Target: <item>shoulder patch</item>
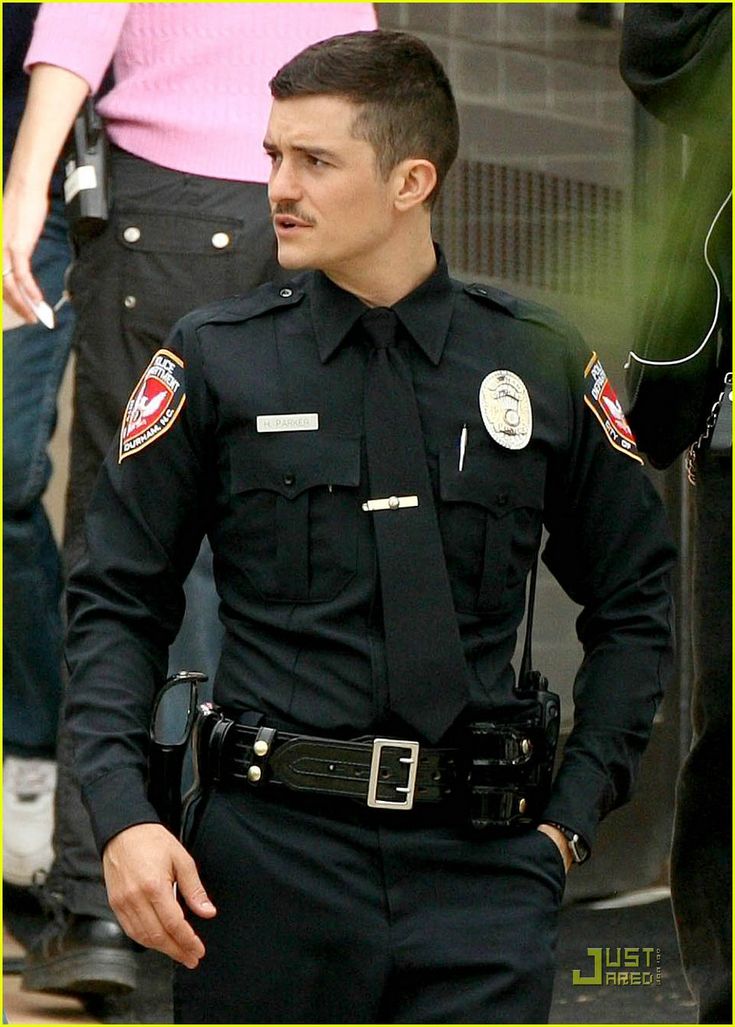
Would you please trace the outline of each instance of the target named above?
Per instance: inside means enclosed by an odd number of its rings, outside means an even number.
[[[642,464],[643,460],[638,453],[635,437],[625,417],[623,409],[596,353],[594,351],[584,371],[585,383],[584,401],[601,425],[609,442],[614,448]]]
[[[158,439],[172,427],[180,413],[185,401],[184,364],[180,357],[166,349],[160,349],[154,355],[148,367],[133,391],[124,412],[119,444],[119,462],[145,448]]]

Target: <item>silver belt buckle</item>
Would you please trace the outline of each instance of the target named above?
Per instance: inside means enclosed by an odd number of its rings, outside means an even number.
[[[368,787],[367,806],[374,808],[384,808],[405,811],[409,810],[413,807],[418,767],[419,749],[419,742],[386,738],[374,738],[373,743],[373,749]],[[377,793],[380,782],[380,769],[382,753],[385,748],[396,748],[408,750],[410,755],[399,757],[399,762],[408,765],[406,786],[395,786],[395,791],[402,796],[396,799],[386,800],[377,798]]]

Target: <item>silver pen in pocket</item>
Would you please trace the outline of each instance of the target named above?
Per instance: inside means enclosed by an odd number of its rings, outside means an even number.
[[[459,450],[458,471],[461,473],[463,469],[465,458],[468,434],[467,424],[464,423],[461,430],[459,442]]]

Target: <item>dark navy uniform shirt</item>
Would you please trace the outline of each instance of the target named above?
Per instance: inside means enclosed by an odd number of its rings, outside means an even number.
[[[205,533],[210,537],[225,637],[214,700],[233,714],[258,710],[268,723],[328,736],[351,737],[378,732],[415,738],[389,716],[372,516],[360,507],[369,496],[362,419],[367,347],[355,325],[365,306],[318,271],[297,276],[288,287],[269,286],[193,313],[179,323],[132,397],[120,437],[103,466],[88,516],[87,553],[69,583],[71,715],[82,785],[100,846],[125,826],[157,819],[144,794],[148,724],[154,695],[165,677],[167,653],[183,615],[183,583]],[[525,584],[545,525],[549,535],[543,558],[570,597],[583,608],[577,627],[586,654],[575,684],[575,724],[546,814],[591,839],[600,816],[626,799],[660,698],[671,646],[668,574],[673,558],[662,507],[621,424],[607,413],[611,395],[598,360],[569,326],[546,310],[493,289],[453,282],[441,257],[435,274],[395,306],[414,382],[451,585],[470,674],[473,706],[480,710],[513,701],[512,657],[525,603]],[[486,429],[477,397],[484,378],[495,370],[510,370],[523,381],[532,407],[532,432],[528,444],[516,451],[502,447]],[[461,472],[458,448],[462,425],[467,424],[467,447]]]

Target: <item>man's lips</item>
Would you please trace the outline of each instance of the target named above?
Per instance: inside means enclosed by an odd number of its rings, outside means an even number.
[[[296,228],[308,228],[314,226],[305,220],[291,215],[281,214],[276,214],[273,219],[274,225],[277,229],[288,230],[292,230]]]

